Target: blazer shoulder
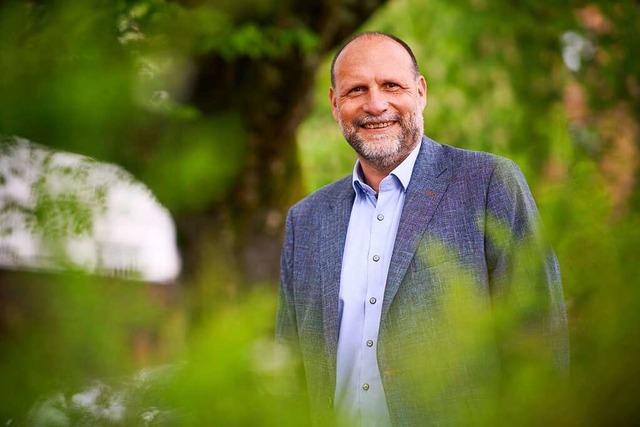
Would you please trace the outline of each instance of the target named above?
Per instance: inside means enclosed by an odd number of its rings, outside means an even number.
[[[292,214],[304,214],[310,212],[315,212],[335,202],[335,200],[352,195],[353,191],[352,182],[351,184],[352,178],[350,175],[339,180],[324,186],[302,199],[294,205],[292,206],[290,210]]]
[[[459,148],[442,144],[442,149],[444,153],[450,160],[450,164],[453,168],[454,174],[466,176],[468,178],[472,177],[489,179],[493,176],[509,176],[522,177],[522,172],[515,162],[508,158],[491,153]]]
[[[465,149],[442,144],[442,146],[445,153],[450,158],[453,165],[459,167],[479,167],[493,169],[498,163],[505,162],[510,162],[510,160],[504,157],[491,153],[480,151]]]

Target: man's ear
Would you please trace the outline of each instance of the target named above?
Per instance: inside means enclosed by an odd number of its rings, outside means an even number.
[[[418,95],[421,103],[420,104],[422,109],[426,108],[427,102],[427,84],[425,78],[421,75],[418,79],[417,85]]]
[[[337,109],[337,100],[334,89],[335,88],[331,87],[329,89],[329,97],[331,105],[333,117],[336,122],[339,122],[338,118]]]

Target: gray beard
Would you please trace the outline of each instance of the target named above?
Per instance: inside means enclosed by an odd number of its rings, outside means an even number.
[[[355,119],[353,125],[347,125],[342,121],[339,122],[340,127],[347,142],[351,145],[358,155],[364,159],[374,167],[379,170],[389,172],[397,166],[410,154],[422,137],[423,129],[423,115],[418,111],[407,120],[405,120],[397,114],[390,117],[373,117],[369,116]],[[360,126],[374,120],[381,121],[393,120],[398,122],[401,126],[400,134],[392,135],[386,135],[375,138],[367,142],[358,135],[357,131]]]

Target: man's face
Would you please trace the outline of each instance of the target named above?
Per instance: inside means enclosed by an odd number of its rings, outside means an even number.
[[[341,53],[335,63],[335,87],[330,89],[330,98],[334,117],[340,126],[345,138],[358,154],[361,161],[381,171],[389,172],[405,159],[421,139],[423,132],[423,110],[426,104],[426,84],[422,75],[416,78],[410,56],[401,45],[391,39],[380,36],[369,37],[365,36],[350,43]]]

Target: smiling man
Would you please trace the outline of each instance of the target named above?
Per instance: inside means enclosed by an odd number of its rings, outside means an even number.
[[[423,111],[427,102],[427,87],[411,48],[396,37],[381,33],[363,33],[348,41],[335,55],[331,69],[330,99],[334,118],[358,156],[352,175],[323,188],[293,206],[287,218],[276,332],[277,339],[301,357],[313,420],[317,426],[329,422],[351,426],[428,425],[442,424],[453,419],[445,409],[466,410],[498,381],[505,349],[515,346],[491,334],[480,338],[482,351],[466,346],[470,339],[460,339],[459,329],[470,329],[457,321],[489,312],[502,301],[514,301],[526,311],[525,335],[546,353],[556,366],[568,364],[565,311],[557,261],[551,250],[539,250],[538,213],[524,177],[512,161],[491,154],[458,149],[437,143],[423,135]],[[450,295],[459,295],[463,288],[470,294],[452,309]]]

